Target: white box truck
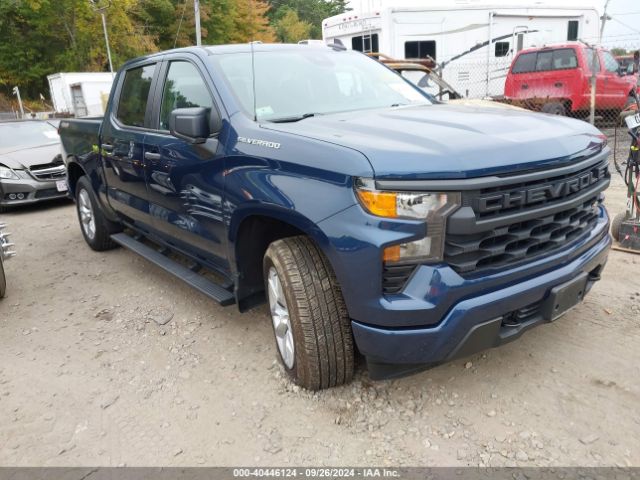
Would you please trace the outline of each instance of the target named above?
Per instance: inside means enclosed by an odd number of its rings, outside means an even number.
[[[85,117],[102,116],[106,105],[113,81],[113,74],[100,72],[68,72],[49,75],[48,79],[51,97],[55,112],[71,114],[77,117]]]

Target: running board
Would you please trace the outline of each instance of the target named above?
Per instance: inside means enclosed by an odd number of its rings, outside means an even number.
[[[236,302],[234,296],[230,291],[198,274],[190,269],[172,260],[161,253],[153,249],[124,233],[120,233],[111,235],[111,239],[118,244],[138,254],[159,267],[181,279],[189,285],[224,306],[230,305]]]

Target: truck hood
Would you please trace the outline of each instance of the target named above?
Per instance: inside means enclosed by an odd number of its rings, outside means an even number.
[[[376,178],[403,179],[431,179],[466,178],[558,166],[571,161],[589,149],[599,151],[602,147],[601,133],[588,123],[568,118],[534,113],[524,110],[448,105],[415,106],[352,112],[313,117],[293,123],[270,123],[262,127],[321,140],[358,150],[370,160]]]
[[[59,142],[38,146],[32,146],[18,149],[12,148],[0,149],[0,164],[1,164],[13,169],[27,169],[32,166],[57,162],[62,162],[61,151]]]

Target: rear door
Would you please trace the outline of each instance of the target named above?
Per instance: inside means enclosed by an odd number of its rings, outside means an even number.
[[[104,118],[101,136],[101,149],[107,186],[107,195],[109,203],[126,221],[146,230],[151,224],[147,194],[143,153],[144,138],[151,113],[151,97],[157,72],[160,64],[153,61],[144,61],[130,66],[120,76],[109,114]]]
[[[144,148],[151,215],[155,229],[167,242],[192,254],[196,254],[226,271],[226,230],[223,219],[224,198],[223,194],[225,161],[223,140],[227,133],[227,121],[217,138],[210,138],[203,144],[190,144],[169,134],[169,116],[174,109],[196,107],[220,109],[221,104],[214,95],[213,84],[205,67],[196,56],[189,54],[174,54],[167,57],[163,64],[154,102],[155,107],[152,117],[153,130],[146,135]]]

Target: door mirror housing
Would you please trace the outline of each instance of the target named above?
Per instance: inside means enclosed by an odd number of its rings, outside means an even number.
[[[194,107],[192,108],[181,108],[173,110],[170,115],[169,122],[169,129],[171,135],[193,144],[198,144],[203,143],[212,135],[216,134],[220,131],[222,124],[221,118],[218,112],[215,108]]]

